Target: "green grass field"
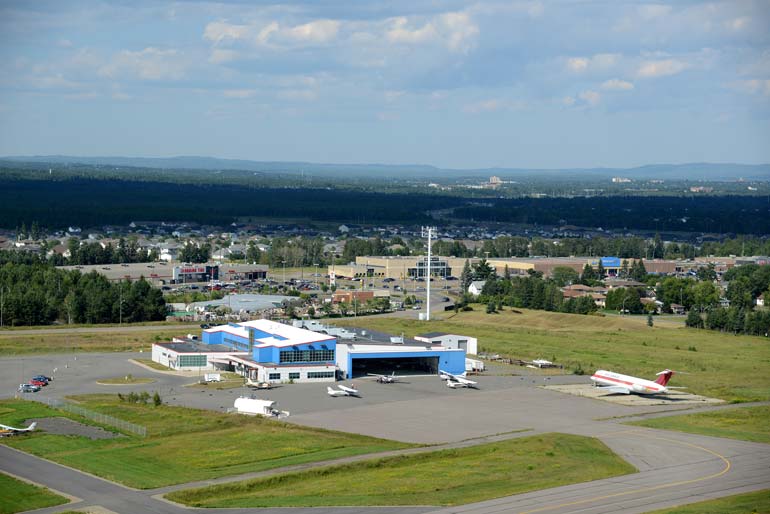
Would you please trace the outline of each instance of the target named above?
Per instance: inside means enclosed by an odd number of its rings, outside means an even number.
[[[161,371],[175,371],[170,368],[154,361],[150,359],[133,359],[138,363],[142,364],[153,369]]]
[[[370,317],[334,321],[341,325],[358,326],[408,336],[434,331],[464,334],[478,338],[480,351],[527,360],[543,358],[565,365],[568,371],[580,367],[588,374],[601,368],[633,375],[652,378],[657,371],[667,368],[691,373],[674,377],[671,385],[688,387],[690,392],[731,401],[755,401],[770,400],[770,343],[767,338],[731,335],[712,331],[683,328],[647,327],[645,317],[614,317],[588,316],[519,309],[517,314],[507,308],[500,314],[485,314],[483,306],[475,305],[475,312],[441,313],[442,320],[423,321],[382,317]]]
[[[129,436],[95,441],[81,437],[35,433],[22,437],[6,438],[1,442],[21,450],[137,488],[153,488],[168,485],[374,452],[406,448],[412,445],[351,434],[301,427],[262,418],[227,414],[178,407],[129,404],[118,401],[117,395],[94,395],[75,398],[83,407],[147,427],[148,436],[144,438]],[[46,407],[40,404],[18,400],[0,400],[0,423],[16,426],[33,417],[59,416],[76,417]]]
[[[155,382],[155,380],[151,378],[134,377],[130,375],[120,377],[106,378],[97,380],[97,383],[105,385],[126,385],[147,384]]]
[[[722,437],[762,443],[770,443],[770,406],[761,406],[757,407],[745,407],[677,416],[658,418],[629,423],[633,425],[698,434],[717,437]]]
[[[53,493],[46,489],[21,481],[0,472],[0,514],[8,514],[54,506],[63,504],[69,501],[65,498]]]
[[[731,496],[714,500],[706,501],[669,509],[658,510],[647,514],[765,514],[770,513],[770,489],[767,490]]]
[[[289,507],[312,506],[456,505],[475,502],[508,495],[635,472],[634,468],[616,456],[602,443],[596,439],[564,434],[546,434],[465,448],[386,458],[248,481],[177,492],[168,495],[169,499],[195,507]]]
[[[116,327],[113,332],[103,333],[26,334],[23,330],[10,331],[0,333],[0,355],[16,355],[75,352],[105,352],[149,351],[153,342],[167,341],[180,334],[180,330],[172,330],[159,326],[157,331],[122,331]]]

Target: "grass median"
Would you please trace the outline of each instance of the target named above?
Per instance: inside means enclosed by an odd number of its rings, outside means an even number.
[[[636,470],[612,452],[597,439],[565,434],[545,434],[470,447],[379,459],[294,473],[283,474],[273,477],[176,492],[166,496],[170,499],[194,507],[303,507],[328,506],[446,505],[457,505],[536,490],[632,473]]]
[[[84,352],[110,352],[149,351],[153,343],[158,342],[169,341],[175,336],[179,336],[182,331],[178,330],[169,330],[159,326],[157,331],[127,331],[115,326],[111,332],[87,332],[52,334],[38,334],[26,333],[22,330],[0,333],[0,354],[5,356],[53,353]]]
[[[412,337],[417,334],[435,331],[468,335],[478,338],[480,351],[526,360],[544,358],[565,365],[566,373],[577,369],[589,374],[600,368],[652,379],[654,374],[666,368],[690,373],[675,376],[671,385],[687,387],[689,392],[736,402],[770,400],[770,375],[767,371],[770,360],[770,345],[767,338],[734,335],[711,331],[686,328],[647,327],[645,317],[607,317],[569,314],[519,309],[515,313],[508,308],[497,314],[486,314],[481,306],[475,306],[476,311],[442,314],[443,319],[429,322],[399,318],[369,317],[334,321],[341,325],[352,325]]]
[[[647,514],[749,514],[770,513],[770,489],[765,490],[736,495],[723,498],[690,504],[667,509],[657,510]]]
[[[9,514],[59,505],[69,502],[69,500],[59,495],[53,493],[45,488],[33,485],[23,481],[18,480],[6,474],[0,473],[0,514]]]
[[[738,407],[730,409],[676,416],[663,417],[633,422],[628,424],[646,427],[692,433],[709,436],[735,439],[753,442],[770,443],[770,406],[760,406],[756,407]]]
[[[407,448],[413,445],[369,437],[297,426],[263,418],[229,414],[180,407],[133,404],[119,401],[116,395],[89,395],[74,397],[82,407],[147,427],[148,437],[141,438],[127,434],[112,439],[92,440],[84,437],[48,434],[37,432],[20,437],[6,438],[3,443],[33,454],[136,488],[150,488],[339,458],[355,455]],[[0,402],[0,423],[21,426],[27,419],[54,416],[76,417],[33,402],[7,400]]]

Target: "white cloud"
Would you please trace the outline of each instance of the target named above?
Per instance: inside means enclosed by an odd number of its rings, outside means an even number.
[[[630,82],[617,79],[611,79],[606,81],[600,86],[602,90],[613,91],[626,91],[634,89],[634,84]]]
[[[112,78],[120,76],[131,76],[145,80],[178,80],[184,76],[185,66],[176,50],[172,49],[165,50],[149,47],[137,52],[125,50],[115,55],[110,62],[99,70],[100,75]]]
[[[574,72],[581,72],[586,70],[588,66],[588,59],[580,57],[574,58],[569,58],[567,62],[567,68]]]
[[[566,106],[571,106],[575,104],[576,100],[574,97],[570,96],[566,96],[561,99],[561,103]]]
[[[725,24],[728,29],[736,32],[741,31],[748,27],[751,22],[751,18],[747,16],[742,16],[725,21]]]
[[[288,38],[303,42],[308,42],[321,44],[330,42],[335,39],[340,27],[340,22],[336,20],[323,19],[286,29],[284,32]]]
[[[637,76],[644,78],[652,78],[675,75],[683,71],[688,67],[687,63],[681,61],[676,59],[663,59],[665,60],[649,61],[645,61],[640,64],[637,70]]]
[[[454,52],[466,53],[474,47],[476,39],[480,31],[478,27],[468,14],[463,12],[450,12],[433,17],[421,25],[416,26],[406,17],[398,17],[390,19],[384,36],[390,43],[414,45],[418,44],[439,43],[444,45],[450,50]]]
[[[566,67],[570,72],[579,73],[590,71],[604,71],[609,69],[616,65],[620,58],[619,54],[603,53],[588,57],[574,57],[566,59]]]
[[[218,44],[228,40],[239,40],[247,37],[250,31],[250,27],[246,25],[237,25],[228,23],[224,21],[216,21],[206,25],[203,36],[206,39],[213,42],[214,44]]]
[[[237,99],[245,99],[253,97],[256,93],[256,90],[250,89],[233,89],[229,90],[224,90],[222,95],[226,98]]]
[[[591,90],[585,90],[578,95],[578,97],[590,106],[594,106],[598,105],[601,100],[601,96],[598,92]]]

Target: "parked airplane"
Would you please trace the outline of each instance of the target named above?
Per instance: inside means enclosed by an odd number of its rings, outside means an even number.
[[[35,430],[37,422],[33,422],[29,427],[23,428],[17,428],[1,424],[0,425],[0,437],[15,435],[21,433],[30,432]]]
[[[268,382],[256,382],[247,377],[245,385],[249,387],[255,388],[258,389],[269,389],[273,386]]]
[[[327,385],[327,394],[332,397],[343,396],[352,396],[359,397],[359,391],[353,388],[342,385],[340,385],[339,389],[335,389]]]
[[[649,395],[666,393],[671,389],[676,389],[676,387],[667,387],[667,384],[675,372],[669,369],[667,369],[655,374],[659,377],[654,381],[644,379],[603,370],[597,370],[590,378],[596,386],[610,393],[625,394],[635,393],[636,394]]]
[[[444,371],[439,369],[439,374],[443,380],[447,380],[447,386],[451,388],[477,388],[477,382],[469,380],[459,375],[455,375]]]
[[[369,373],[366,375],[377,377],[376,381],[380,383],[387,384],[394,383],[398,381],[398,377],[395,376],[395,371],[390,375],[383,375],[379,374]]]

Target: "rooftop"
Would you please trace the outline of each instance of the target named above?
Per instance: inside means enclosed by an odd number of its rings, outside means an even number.
[[[335,338],[327,335],[268,320],[256,320],[235,324],[217,326],[203,331],[208,333],[225,332],[247,339],[249,338],[249,328],[253,328],[266,335],[255,338],[256,346],[268,346],[283,347],[334,340]]]

